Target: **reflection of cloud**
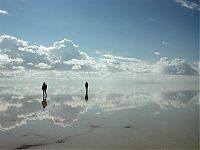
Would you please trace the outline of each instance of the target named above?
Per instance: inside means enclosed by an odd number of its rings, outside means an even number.
[[[182,107],[187,107],[185,106],[189,103],[194,103],[195,105],[198,100],[198,95],[199,95],[198,91],[171,91],[169,92],[170,91],[166,92],[158,93],[153,94],[154,100],[155,103],[159,105],[162,109],[166,109],[167,107],[172,106],[177,108]]]
[[[42,98],[40,96],[34,95],[29,95],[24,91],[26,93],[22,94],[21,92],[21,96],[16,94],[18,90],[19,91],[23,92],[22,87],[14,88],[6,87],[2,87],[4,88],[0,88],[0,93],[1,97],[0,102],[0,130],[5,131],[5,130],[9,130],[22,125],[26,124],[30,121],[39,120],[46,120],[46,119],[50,120],[55,124],[65,127],[70,125],[75,121],[76,121],[78,116],[82,113],[86,111],[86,109],[85,105],[81,105],[71,106],[66,104],[66,101],[73,101],[73,100],[72,96],[62,95],[50,96],[52,97],[47,98],[47,103],[49,103],[45,110],[43,109],[41,105]],[[14,91],[10,90],[12,89],[16,89]]]
[[[34,120],[43,120],[47,119],[52,121],[54,124],[59,125],[65,127],[70,125],[75,121],[77,121],[77,116],[78,118],[79,114],[85,111],[85,108],[80,106],[74,107],[73,107],[66,105],[60,104],[56,104],[52,103],[46,107],[46,110],[40,110],[36,112],[27,112],[29,113],[19,115],[18,117],[21,118],[27,122],[27,121]],[[48,101],[47,102],[48,104]]]
[[[189,103],[198,104],[198,96],[196,95],[200,94],[196,91],[178,91],[176,92],[167,92],[155,93],[143,92],[129,93],[125,93],[128,95],[120,95],[118,94],[111,96],[113,98],[101,98],[101,100],[99,103],[99,98],[94,102],[94,106],[99,107],[104,111],[107,111],[120,110],[133,108],[140,107],[152,102],[160,106],[161,109],[166,109],[171,106],[178,108],[180,107],[184,107]],[[107,96],[110,97],[110,95]]]
[[[4,112],[8,110],[8,108],[13,107],[19,108],[22,107],[23,104],[18,102],[11,103],[7,101],[0,101],[0,112]]]
[[[103,111],[114,111],[127,109],[131,109],[144,106],[150,103],[153,103],[160,106],[161,109],[166,109],[171,106],[177,108],[181,107],[185,107],[189,104],[198,104],[199,93],[196,89],[187,88],[181,90],[178,86],[177,88],[173,85],[166,86],[158,84],[134,84],[136,85],[122,83],[113,85],[109,83],[102,85],[103,88],[91,84],[91,88],[89,90],[89,99],[87,103],[85,102],[84,97],[84,85],[82,88],[78,88],[75,83],[70,86],[63,85],[63,82],[57,85],[51,86],[50,84],[49,88],[47,100],[47,106],[44,110],[41,103],[43,97],[37,93],[42,91],[34,92],[41,89],[39,88],[37,89],[38,84],[34,82],[34,80],[32,84],[27,84],[27,81],[23,81],[22,86],[6,87],[4,84],[4,87],[0,87],[0,130],[9,130],[18,126],[26,124],[30,121],[39,120],[49,120],[53,123],[60,126],[65,127],[71,125],[75,121],[77,121],[78,117],[81,113],[85,113],[89,109],[93,109],[97,110],[97,115]],[[159,110],[154,113],[159,115]],[[25,85],[29,85],[27,89]]]

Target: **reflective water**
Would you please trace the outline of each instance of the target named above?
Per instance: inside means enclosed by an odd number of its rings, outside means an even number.
[[[99,81],[89,81],[89,88],[87,94],[84,85],[85,81],[75,80],[71,81],[65,80],[46,80],[48,86],[47,97],[43,99],[41,88],[43,81],[37,80],[0,79],[0,148],[5,149],[44,149],[89,148],[96,149],[102,148],[113,149],[117,148],[124,149],[153,149],[157,148],[162,149],[198,149],[199,143],[199,93],[198,84],[170,83],[143,83],[115,81],[97,82]]]

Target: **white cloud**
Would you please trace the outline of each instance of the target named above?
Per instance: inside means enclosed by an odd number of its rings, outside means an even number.
[[[75,59],[79,60],[79,64],[81,69],[84,70],[90,69],[89,70],[95,69],[95,61],[85,53],[80,51],[78,45],[76,45],[70,40],[65,39],[58,42],[55,42],[52,47],[39,46],[35,45],[29,45],[27,41],[20,40],[12,36],[7,35],[4,35],[0,36],[0,60],[1,64],[4,64],[4,68],[11,69],[12,69],[12,66],[16,66],[20,63],[21,65],[27,69],[43,69],[64,70],[70,70],[76,68],[77,70],[77,66],[73,67],[74,64],[68,65],[64,63],[68,61],[69,60]]]
[[[194,62],[193,65],[196,71],[198,71],[199,74],[200,72],[200,62]]]
[[[24,62],[23,61],[23,59],[21,58],[17,58],[13,59],[10,59],[11,62],[20,63]]]
[[[160,55],[160,52],[156,52],[158,51],[154,52],[155,55]]]
[[[79,65],[74,65],[72,68],[72,70],[76,70],[81,69],[81,66]]]
[[[198,74],[196,70],[193,68],[192,68],[190,64],[185,61],[187,60],[181,59],[175,59],[171,61],[167,57],[163,57],[159,59],[161,60],[152,65],[152,71],[158,73],[172,75],[193,75]]]
[[[28,65],[33,66],[33,63],[28,63]]]
[[[8,12],[4,10],[0,10],[0,16],[1,14],[4,15],[9,15],[9,13]]]
[[[100,67],[105,69],[110,72],[116,72],[137,73],[145,73],[150,72],[150,64],[147,63],[141,60],[140,60],[133,58],[129,58],[117,56],[109,55],[102,55],[102,57],[100,59]]]
[[[10,58],[9,60],[8,55],[4,54],[0,54],[0,66],[2,64],[6,64],[10,62]]]
[[[144,62],[144,61],[134,58],[129,58],[117,56],[114,56],[109,54],[106,54],[102,55],[102,56],[109,59],[114,59],[118,60],[127,61],[140,62]]]
[[[5,49],[9,50],[10,49],[14,50],[18,50],[18,48],[22,47],[26,47],[28,43],[28,42],[21,40],[9,35],[4,35],[6,34],[0,36],[0,47],[1,49]]]
[[[97,51],[93,52],[96,54],[103,54],[101,52]]]
[[[149,75],[156,73],[162,74],[179,75],[194,75],[198,72],[191,65],[184,60],[180,59],[175,59],[170,61],[166,58],[162,58],[154,64],[141,60],[135,58],[131,58],[119,56],[115,56],[110,54],[103,54],[103,55],[99,53],[100,57],[96,59],[83,52],[79,48],[79,46],[75,44],[70,40],[65,39],[54,43],[53,46],[46,47],[41,45],[31,45],[26,41],[18,39],[12,36],[6,35],[2,35],[0,38],[0,69],[9,70],[18,70],[18,72],[9,73],[8,71],[6,75],[3,71],[1,74],[2,77],[13,75],[22,75],[23,72],[19,72],[19,70],[42,70],[59,71],[90,72],[95,72],[96,75],[103,76],[101,75],[109,76],[110,73],[116,76],[123,76],[122,74],[132,77],[139,73]],[[159,55],[159,52],[155,52],[155,55]],[[162,41],[163,44],[166,44],[167,42]]]
[[[81,69],[81,68],[84,69],[84,68],[89,71],[91,70],[95,70],[96,68],[96,61],[90,57],[86,58],[88,59],[72,59],[64,62],[64,64],[66,64],[72,66],[72,70]]]
[[[54,46],[50,48],[50,52],[49,57],[54,60],[59,60],[64,61],[69,60],[74,58],[79,59],[80,59],[82,55],[80,53],[78,45],[76,45],[70,40],[65,39],[58,42],[56,42],[52,45]]]
[[[35,66],[41,69],[50,69],[52,67],[44,63],[40,63]]]
[[[18,67],[12,66],[12,69],[17,70],[24,70],[26,68],[22,66],[16,66]]]
[[[199,10],[199,4],[191,0],[176,0],[174,1],[181,4],[181,6],[182,6],[192,10]]]

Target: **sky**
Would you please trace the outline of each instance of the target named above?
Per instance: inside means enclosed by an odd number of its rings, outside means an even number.
[[[28,41],[31,43],[37,43],[43,45],[50,46],[52,42],[66,38],[71,40],[80,45],[82,49],[92,54],[95,51],[109,51],[114,53],[127,56],[126,55],[149,61],[154,61],[158,59],[154,54],[156,50],[162,55],[172,58],[179,57],[197,61],[199,59],[197,53],[199,49],[198,46],[199,23],[198,19],[199,11],[197,10],[181,6],[182,4],[172,0],[162,1],[164,0],[103,0],[99,1],[95,0],[60,0],[56,1],[42,0],[0,0],[0,9],[7,11],[9,15],[0,15],[0,23],[1,25],[0,34],[9,34]]]
[[[190,63],[199,62],[199,0],[193,0],[111,0],[58,0],[54,1],[44,0],[0,0],[0,35],[4,35],[11,36],[17,40],[27,41],[29,46],[37,45],[41,51],[51,51],[52,47],[56,48],[55,43],[64,39],[68,40],[65,44],[70,45],[71,40],[72,49],[78,45],[77,53],[74,51],[70,54],[77,57],[65,57],[65,64],[71,64],[75,61],[68,62],[74,58],[80,60],[84,57],[78,56],[83,52],[88,59],[103,62],[97,58],[104,56],[104,60],[109,58],[116,61],[127,60],[126,58],[131,58],[157,64],[162,61],[166,61],[171,60],[173,65],[173,60],[178,59],[185,60]],[[14,62],[11,55],[2,50],[3,54],[7,54],[10,62]],[[2,61],[6,59],[6,55],[2,55]],[[75,66],[76,69],[80,69],[80,66]],[[46,47],[42,49],[41,45]],[[46,62],[42,62],[48,65],[50,65]],[[68,51],[66,55],[70,53]],[[4,44],[4,49],[6,49]]]

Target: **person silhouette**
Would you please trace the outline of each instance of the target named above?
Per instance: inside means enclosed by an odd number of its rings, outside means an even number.
[[[85,84],[86,92],[88,92],[88,84],[87,80]]]
[[[47,92],[46,94],[47,86],[47,85],[44,81],[42,87],[43,93],[43,97],[46,96],[47,98]]]

